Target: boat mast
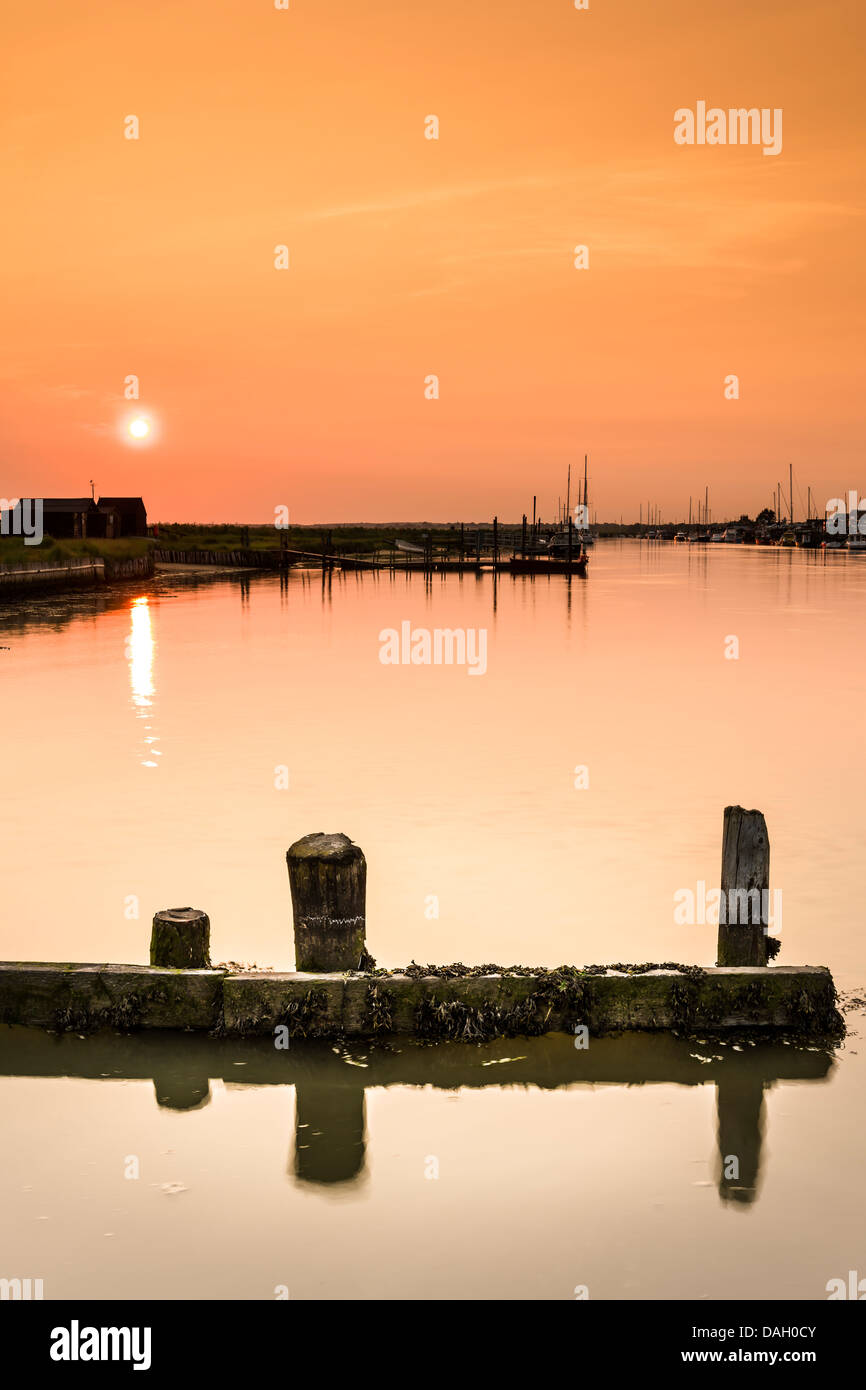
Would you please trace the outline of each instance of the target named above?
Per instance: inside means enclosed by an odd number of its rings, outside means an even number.
[[[793,475],[792,464],[789,464],[789,504],[790,520],[792,527],[794,523],[793,502]]]

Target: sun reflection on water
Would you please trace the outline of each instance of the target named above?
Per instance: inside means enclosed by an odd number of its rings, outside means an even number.
[[[151,616],[146,596],[134,600],[130,610],[131,626],[127,642],[126,652],[128,660],[132,701],[140,718],[147,717],[152,709],[155,690],[153,675],[154,649],[155,645],[152,630]],[[154,746],[159,740],[148,723],[144,741],[148,757],[142,760],[142,766],[153,768],[159,765],[154,759],[162,755]]]

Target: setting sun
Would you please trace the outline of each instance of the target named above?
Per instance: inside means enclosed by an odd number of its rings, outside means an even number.
[[[131,421],[128,427],[128,431],[131,436],[137,439],[144,439],[150,432],[150,422],[146,419],[142,417],[137,417]]]

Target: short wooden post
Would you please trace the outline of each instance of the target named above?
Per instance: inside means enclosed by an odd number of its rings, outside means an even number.
[[[208,915],[200,910],[185,907],[158,911],[153,918],[150,952],[150,964],[157,967],[181,969],[201,969],[210,967],[209,948],[210,923]]]
[[[296,971],[337,972],[364,969],[368,961],[365,941],[366,860],[361,849],[344,834],[318,832],[304,837],[291,846],[286,855],[293,904]]]
[[[760,811],[729,805],[724,811],[721,880],[717,964],[721,966],[765,966],[767,962],[767,935],[769,900],[769,839],[765,819]]]

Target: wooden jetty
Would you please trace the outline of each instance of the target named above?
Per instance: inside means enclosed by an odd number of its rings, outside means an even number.
[[[296,961],[303,968],[289,973],[210,967],[209,917],[193,908],[163,910],[154,917],[150,965],[0,962],[0,1022],[81,1032],[96,1029],[189,1029],[236,1035],[261,1034],[326,1038],[410,1034],[431,1040],[470,1041],[556,1031],[597,1033],[634,1030],[722,1033],[730,1030],[785,1031],[805,1036],[832,1036],[844,1032],[828,967],[767,965],[778,944],[768,939],[761,900],[770,862],[764,817],[737,807],[725,811],[722,888],[733,906],[757,893],[757,907],[742,924],[734,910],[719,927],[718,966],[705,968],[668,962],[635,965],[531,967],[410,966],[403,970],[377,970],[366,946],[366,862],[362,851],[346,835],[316,833],[294,843],[286,854],[293,908]]]
[[[572,526],[547,527],[524,516],[521,524],[502,525],[495,516],[490,526],[462,524],[434,543],[433,532],[419,533],[421,542],[400,539],[382,540],[374,554],[340,554],[333,530],[322,530],[320,548],[304,549],[289,546],[287,531],[279,532],[279,548],[250,549],[247,529],[243,532],[241,548],[231,550],[179,549],[162,545],[153,551],[156,562],[162,564],[252,568],[266,570],[283,570],[296,566],[353,572],[382,571],[431,574],[508,573],[515,575],[585,575],[588,567],[580,530]]]
[[[202,552],[157,552],[157,558],[178,562],[187,554],[190,563],[250,563],[262,568],[282,568],[299,565],[324,570],[442,573],[510,573],[516,575],[584,575],[587,571],[587,556],[570,521],[567,529],[543,534],[539,524],[530,527],[525,515],[520,526],[502,526],[495,516],[491,526],[467,528],[462,524],[451,540],[436,547],[428,536],[423,543],[395,540],[372,555],[346,555],[335,549],[333,531],[323,531],[320,550],[304,550],[288,547],[286,534],[280,534],[280,550],[219,552],[204,558]]]

